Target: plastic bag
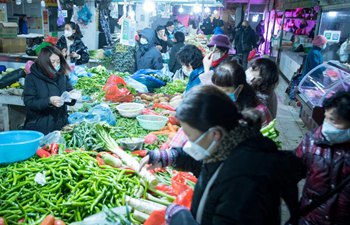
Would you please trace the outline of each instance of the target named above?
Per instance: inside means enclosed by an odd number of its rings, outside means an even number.
[[[110,209],[103,209],[103,211],[85,218],[84,217],[83,221],[71,223],[71,225],[115,225],[128,224],[132,224],[126,218],[127,212],[130,212],[131,209],[129,207],[128,209],[124,206],[120,207],[118,207]]]
[[[163,81],[152,76],[144,74],[136,74],[138,75],[133,75],[130,77],[141,83],[145,85],[149,91],[149,92],[153,92],[155,88],[156,89],[166,85]]]
[[[124,80],[120,77],[115,75],[111,75],[104,86],[103,89],[106,93],[105,99],[110,101],[117,102],[130,102],[133,100],[133,96],[126,86],[127,86]]]
[[[97,105],[94,107],[89,111],[92,115],[96,115],[98,116],[100,121],[104,121],[113,126],[117,125],[116,124],[116,119],[113,113],[109,107],[108,105],[104,104],[99,104],[101,105]]]
[[[25,70],[26,74],[30,74],[31,71],[30,70],[31,67],[34,63],[34,61],[28,60],[25,66]]]
[[[128,86],[130,86],[136,90],[137,91],[141,93],[148,93],[148,91],[147,87],[143,84],[135,80],[130,77],[125,77],[124,79]]]
[[[91,21],[92,23],[91,17],[92,19],[92,14],[90,10],[89,9],[86,4],[82,7],[82,9],[76,14],[78,15],[78,19],[79,23],[86,25],[88,25]]]
[[[47,145],[54,144],[60,144],[64,146],[66,146],[66,142],[64,138],[62,136],[60,131],[53,131],[42,138],[40,142],[40,147],[43,147]]]
[[[256,55],[257,51],[258,50],[254,49],[251,51],[250,52],[248,56],[248,62],[252,60]]]
[[[69,115],[68,120],[69,124],[72,124],[84,122],[91,122],[89,123],[98,122],[106,122],[111,125],[114,126],[116,125],[116,119],[113,113],[109,107],[107,106],[109,105],[105,105],[99,104],[101,105],[97,105],[85,113],[81,112],[76,112]]]

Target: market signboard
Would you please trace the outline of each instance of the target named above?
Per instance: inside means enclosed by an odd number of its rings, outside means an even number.
[[[133,22],[126,18],[124,19],[123,19],[121,32],[120,43],[124,45],[133,46],[135,45],[135,40],[136,26]]]
[[[341,31],[327,30],[325,30],[324,33],[324,35],[328,42],[337,43],[339,43],[341,35]]]

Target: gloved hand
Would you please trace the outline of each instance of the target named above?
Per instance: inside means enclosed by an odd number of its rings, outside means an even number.
[[[166,210],[165,219],[167,224],[170,224],[171,220],[172,217],[178,212],[182,210],[189,210],[185,207],[177,204],[172,204],[170,205],[166,208]]]
[[[157,168],[161,168],[169,166],[173,164],[178,154],[176,150],[174,149],[167,149],[165,150],[160,150],[150,151],[147,156],[146,156],[141,160],[140,164],[140,168],[139,170],[141,171],[143,167],[147,164],[151,164],[151,166],[147,168],[150,170]]]

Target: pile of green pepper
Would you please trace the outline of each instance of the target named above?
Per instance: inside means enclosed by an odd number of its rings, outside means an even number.
[[[146,195],[147,187],[143,186],[139,177],[131,170],[119,168],[119,169],[107,166],[99,167],[96,160],[91,156],[95,152],[76,151],[68,154],[56,155],[52,157],[39,159],[35,158],[22,162],[13,164],[0,168],[0,215],[6,218],[9,224],[16,224],[22,218],[26,224],[39,224],[47,214],[51,214],[60,219],[68,223],[75,221],[79,221],[88,216],[101,211],[103,206],[112,207],[125,205],[125,196],[134,196],[138,198]],[[34,181],[35,177],[37,173],[45,173],[45,177],[47,183],[43,186]]]

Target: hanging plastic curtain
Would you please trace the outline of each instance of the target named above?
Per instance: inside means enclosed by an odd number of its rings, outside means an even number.
[[[65,23],[65,19],[62,9],[62,7],[59,0],[57,0],[58,8],[58,14],[57,25],[60,26],[64,25]]]

